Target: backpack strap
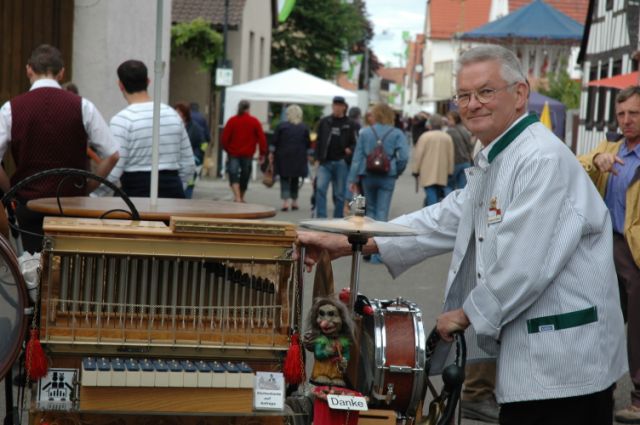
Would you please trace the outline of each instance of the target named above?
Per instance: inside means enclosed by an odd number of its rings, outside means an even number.
[[[369,127],[372,131],[376,139],[376,143],[379,145],[381,145],[386,136],[392,131],[394,130],[394,127],[392,127],[384,133],[382,137],[379,137],[373,125]]]

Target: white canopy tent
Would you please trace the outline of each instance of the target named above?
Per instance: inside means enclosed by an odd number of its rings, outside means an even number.
[[[343,96],[349,105],[357,105],[358,98],[356,93],[344,89],[332,83],[293,68],[263,78],[227,88],[225,93],[224,118],[225,124],[231,116],[236,114],[238,104],[240,100],[261,101],[284,103],[330,105],[334,96]]]

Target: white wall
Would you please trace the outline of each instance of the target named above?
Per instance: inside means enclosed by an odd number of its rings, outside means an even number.
[[[157,0],[75,0],[73,42],[73,82],[77,84],[81,95],[94,102],[107,121],[116,113],[127,105],[118,88],[116,69],[124,60],[135,59],[143,61],[147,66],[151,83],[149,87],[150,95],[154,92],[154,73],[156,18],[156,8]],[[168,82],[170,46],[171,0],[164,0],[163,5],[163,60],[165,64],[164,75],[162,79],[162,102],[168,102]]]
[[[243,12],[242,23],[237,31],[229,31],[228,56],[232,63],[234,73],[233,80],[233,85],[241,84],[270,75],[271,41],[272,32],[271,23],[271,6],[269,1],[261,0],[247,0]],[[268,119],[267,114],[267,102],[256,102],[251,104],[251,113],[259,119],[266,128]]]

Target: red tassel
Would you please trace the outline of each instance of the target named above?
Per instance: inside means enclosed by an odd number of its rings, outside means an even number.
[[[31,329],[29,342],[27,343],[25,357],[26,358],[25,365],[28,378],[33,381],[37,380],[45,376],[48,370],[47,359],[38,337],[38,329]]]
[[[283,374],[286,381],[289,384],[295,385],[303,382],[304,376],[302,360],[302,354],[300,345],[299,334],[295,332],[291,337],[290,347],[285,358],[283,369]]]

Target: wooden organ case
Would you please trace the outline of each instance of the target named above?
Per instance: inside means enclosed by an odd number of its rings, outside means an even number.
[[[136,423],[155,414],[153,423],[200,424],[235,423],[283,423],[284,417],[252,410],[253,389],[239,383],[234,372],[281,371],[292,329],[300,329],[302,271],[292,258],[296,233],[293,224],[270,221],[204,219],[172,217],[169,226],[161,222],[47,217],[44,226],[46,238],[41,264],[40,340],[51,358],[50,367],[78,369],[76,402],[70,412],[53,412],[43,403],[34,402],[35,423],[71,418],[72,423]],[[229,382],[214,384],[216,365],[225,367]],[[171,365],[183,365],[179,370],[185,380],[170,383],[163,373],[177,376]],[[101,372],[101,364],[107,364],[111,379]],[[244,385],[254,377],[250,375],[241,379]],[[145,365],[156,365],[156,371],[145,369]]]

